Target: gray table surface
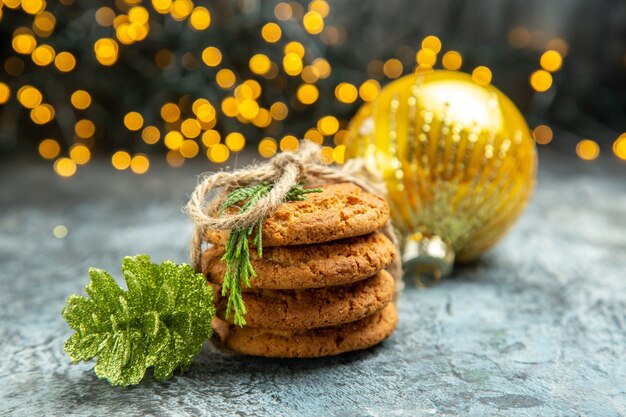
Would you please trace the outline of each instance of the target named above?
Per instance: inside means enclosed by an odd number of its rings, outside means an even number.
[[[192,224],[181,211],[198,173],[212,168],[209,164],[190,164],[175,171],[156,163],[144,177],[115,171],[104,161],[94,161],[69,180],[56,177],[47,164],[4,159],[0,164],[0,414],[14,416],[65,415],[243,415],[408,416],[414,415],[591,416],[626,416],[626,165],[609,158],[589,164],[542,149],[538,187],[530,207],[508,236],[475,265],[458,268],[451,277],[432,289],[420,290],[408,285],[400,300],[400,324],[391,338],[374,349],[318,360],[271,360],[229,355],[207,343],[188,373],[161,384],[149,376],[138,386],[130,388],[111,387],[93,374],[93,363],[70,365],[61,345],[71,333],[59,314],[68,295],[83,291],[89,266],[104,267],[120,279],[119,266],[124,254],[149,253],[156,262],[168,258],[183,263]],[[69,235],[57,240],[51,231],[59,223],[68,226]]]

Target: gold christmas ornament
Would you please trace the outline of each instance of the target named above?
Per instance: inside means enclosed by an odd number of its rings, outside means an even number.
[[[418,283],[438,279],[450,271],[455,260],[461,262],[474,259],[497,242],[520,215],[528,201],[535,182],[537,159],[535,145],[525,120],[514,104],[502,92],[490,85],[478,85],[468,74],[452,71],[433,71],[405,76],[387,85],[374,102],[365,104],[351,122],[346,157],[364,157],[366,171],[383,176],[388,188],[388,199],[395,224],[401,234],[404,261],[408,271],[414,271]]]

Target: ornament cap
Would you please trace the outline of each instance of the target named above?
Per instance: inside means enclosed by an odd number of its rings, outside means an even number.
[[[436,235],[428,236],[421,233],[416,233],[407,237],[404,243],[404,247],[402,259],[407,276],[412,276],[417,286],[426,287],[434,284],[451,272],[454,263],[455,255],[453,248],[440,237]]]

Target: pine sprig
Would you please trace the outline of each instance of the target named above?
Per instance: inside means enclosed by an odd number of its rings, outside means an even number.
[[[256,274],[250,260],[249,238],[254,232],[256,225],[256,233],[253,238],[252,243],[256,249],[259,257],[262,257],[262,225],[263,219],[259,219],[259,224],[236,227],[231,230],[222,259],[226,264],[226,271],[222,286],[222,296],[228,295],[226,314],[227,319],[234,311],[234,323],[243,327],[246,323],[244,318],[246,311],[242,295],[242,286],[250,287],[250,277],[255,278]],[[241,213],[248,211],[254,207],[260,199],[267,195],[273,189],[273,184],[264,182],[250,186],[239,188],[229,194],[219,210],[222,216],[228,208],[237,207]],[[304,189],[302,183],[298,183],[290,188],[285,197],[285,201],[304,201],[307,194],[321,192],[321,188]]]
[[[89,270],[90,282],[85,289],[89,297],[71,295],[62,313],[69,326],[76,331],[65,343],[64,348],[73,363],[89,360],[97,356],[95,371],[98,377],[105,378],[113,385],[134,385],[141,381],[148,367],[154,366],[154,375],[157,380],[169,379],[177,368],[184,369],[190,365],[194,356],[199,352],[204,342],[212,334],[211,321],[215,314],[213,291],[201,273],[197,275],[189,265],[178,265],[171,261],[164,261],[160,266],[152,263],[146,254],[123,259],[122,272],[129,290],[122,290],[105,270],[93,268]]]

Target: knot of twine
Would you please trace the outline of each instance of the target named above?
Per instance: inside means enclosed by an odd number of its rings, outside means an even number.
[[[356,175],[363,172],[363,163],[361,159],[350,159],[339,169],[320,164],[321,147],[309,141],[303,141],[297,153],[286,152],[277,155],[267,162],[228,172],[218,172],[201,177],[200,181],[191,195],[185,210],[195,224],[190,245],[190,257],[193,267],[198,273],[201,269],[202,248],[207,230],[231,230],[237,227],[256,224],[281,205],[290,189],[299,182],[303,182],[307,185],[317,185],[330,183],[349,182],[358,186],[368,193],[385,194],[385,188],[380,179],[375,179],[372,175],[366,180]],[[227,194],[232,190],[261,182],[274,183],[271,191],[257,202],[257,204],[248,211],[236,214],[220,216],[219,209]],[[388,269],[396,281],[396,288],[400,291],[402,284],[402,267],[399,255]],[[399,243],[389,220],[381,230],[392,242],[397,247]]]

